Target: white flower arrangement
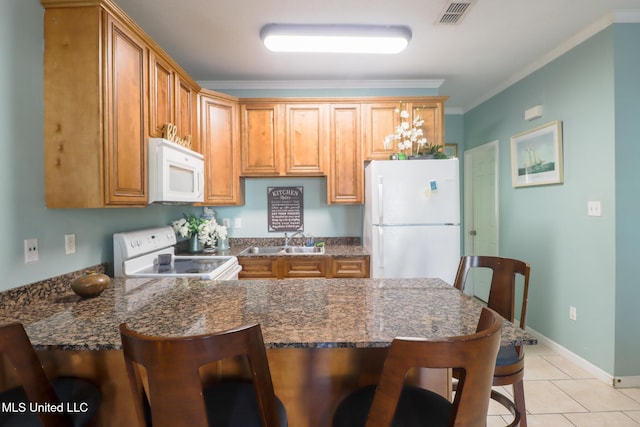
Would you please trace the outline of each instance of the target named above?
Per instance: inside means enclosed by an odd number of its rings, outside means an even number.
[[[199,218],[194,215],[189,215],[185,214],[185,217],[172,222],[172,226],[176,234],[180,236],[189,238],[196,234],[200,243],[204,246],[213,246],[217,240],[226,238],[228,234],[227,227],[223,225],[218,224],[215,217],[215,213],[211,208],[204,207],[204,214]]]
[[[396,128],[395,132],[386,136],[384,140],[384,149],[393,148],[395,150],[412,155],[415,147],[417,152],[421,152],[421,147],[427,145],[427,139],[423,136],[423,132],[422,128],[424,121],[418,113],[411,122],[410,115],[406,109],[402,109],[402,102],[396,110],[400,117],[400,123]]]

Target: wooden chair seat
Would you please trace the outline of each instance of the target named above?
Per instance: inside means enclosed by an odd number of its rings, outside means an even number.
[[[523,283],[521,295],[522,299],[519,327],[523,329],[525,328],[530,266],[523,261],[507,258],[487,256],[463,256],[460,261],[454,285],[459,290],[464,291],[468,273],[473,268],[486,268],[492,271],[491,281],[487,306],[494,310],[510,322],[514,322],[515,318],[516,288],[516,277],[519,273],[523,278]],[[494,389],[490,397],[504,406],[511,412],[515,419],[507,427],[527,427],[525,396],[524,398],[524,346],[505,346],[500,348],[497,359],[493,381],[494,386],[513,385],[513,400]]]
[[[171,427],[185,425],[191,427],[284,427],[288,425],[286,412],[283,403],[275,396],[260,326],[256,324],[224,332],[182,337],[156,337],[139,334],[129,329],[126,324],[121,324],[120,329],[126,366],[130,383],[136,399],[134,405],[140,426],[149,423],[155,427]],[[251,369],[252,381],[222,381],[203,387],[199,368],[216,361],[245,356]],[[144,368],[148,386],[146,391],[143,385],[143,375],[140,367]]]
[[[491,390],[493,372],[500,342],[500,332],[503,320],[498,314],[487,308],[483,308],[476,333],[471,335],[438,339],[400,338],[394,339],[387,355],[379,384],[363,387],[353,392],[340,402],[333,416],[333,427],[435,427],[444,426],[485,427]],[[458,389],[452,402],[431,391],[403,384],[406,374],[413,367],[436,368],[455,368],[461,373]]]
[[[3,404],[3,409],[0,413],[0,427],[43,427],[78,427],[90,424],[98,410],[101,400],[101,392],[97,386],[85,379],[74,377],[59,377],[49,381],[40,362],[22,325],[18,323],[13,323],[0,327],[0,352],[4,353],[15,371],[21,386],[15,387],[0,393],[0,400]],[[62,413],[49,410],[41,411],[37,405],[44,405],[63,409]]]

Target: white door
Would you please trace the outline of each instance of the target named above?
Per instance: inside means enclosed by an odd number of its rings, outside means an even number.
[[[465,255],[479,255],[498,256],[498,219],[499,215],[498,204],[498,155],[499,141],[492,141],[464,152],[464,175],[465,179],[464,196],[465,204],[464,217]],[[484,301],[488,300],[491,272],[478,269],[474,269],[468,278],[465,292],[472,294]]]

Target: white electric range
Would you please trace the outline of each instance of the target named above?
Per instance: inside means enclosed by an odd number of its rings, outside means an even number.
[[[235,256],[197,255],[175,255],[175,245],[177,241],[173,227],[167,226],[113,234],[114,260],[114,277],[192,277],[207,280],[238,280],[238,272],[242,269]]]

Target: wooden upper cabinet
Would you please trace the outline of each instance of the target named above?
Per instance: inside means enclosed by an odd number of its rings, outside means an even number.
[[[106,168],[107,174],[106,204],[137,204],[146,202],[147,173],[146,120],[147,100],[146,95],[147,47],[137,36],[109,14],[105,14],[106,18],[106,89],[107,118],[105,127],[106,137]]]
[[[421,103],[417,102],[412,103],[411,110],[414,118],[415,116],[420,115],[424,121],[424,125],[422,127],[424,136],[427,140],[427,144],[442,145],[444,150],[444,110],[443,101],[426,101]]]
[[[244,203],[242,182],[240,176],[239,122],[237,99],[210,91],[204,90],[200,93],[200,141],[205,163],[205,196],[204,205],[240,205]]]
[[[176,89],[175,124],[177,128],[179,138],[184,138],[191,135],[191,150],[202,152],[199,142],[199,138],[197,126],[198,121],[197,112],[197,97],[199,89],[186,78],[179,73],[176,73]]]
[[[365,103],[363,106],[363,146],[366,160],[388,160],[390,154],[394,151],[384,148],[384,140],[386,136],[394,131],[399,122],[398,110],[400,103],[396,101],[390,101],[388,102],[379,102]]]
[[[279,176],[282,164],[283,130],[281,105],[274,103],[241,104],[241,173],[247,176]]]
[[[329,204],[339,203],[348,204],[362,204],[364,199],[363,192],[363,183],[364,165],[362,157],[361,136],[361,111],[360,104],[332,104],[330,108],[330,130],[329,147],[330,153],[329,170],[327,182],[327,200]]]
[[[147,44],[126,24],[99,6],[75,7],[56,7],[53,1],[42,2],[45,6],[44,99],[45,193],[47,207],[54,208],[74,208],[124,206],[145,206],[147,199],[146,147],[147,123]]]
[[[284,106],[286,111],[285,124],[285,175],[301,175],[305,176],[316,175],[325,175],[325,152],[327,144],[328,124],[326,111],[328,106],[321,104],[288,104]]]
[[[191,135],[192,150],[201,151],[199,142],[198,123],[198,113],[197,106],[199,89],[189,78],[185,77],[179,72],[162,56],[151,50],[149,56],[149,67],[150,71],[149,80],[149,137],[162,137],[164,126],[169,123],[177,126],[177,137],[184,138]]]
[[[387,160],[394,151],[390,146],[387,150],[384,146],[384,140],[386,136],[394,132],[400,121],[399,116],[399,110],[401,106],[412,114],[411,120],[418,111],[424,120],[423,130],[429,144],[444,145],[444,103],[447,97],[409,97],[398,101],[390,100],[363,103],[363,144],[365,160]]]
[[[149,59],[150,78],[149,81],[149,133],[151,137],[162,137],[164,126],[168,123],[175,123],[174,116],[175,89],[176,83],[175,72],[171,65],[154,52],[150,50]]]
[[[40,0],[45,9],[44,28],[44,98],[45,194],[47,206],[53,208],[78,208],[147,206],[147,137],[160,137],[165,123],[175,123],[179,128],[179,136],[192,135],[192,148],[199,151],[197,105],[198,85],[111,0]]]

